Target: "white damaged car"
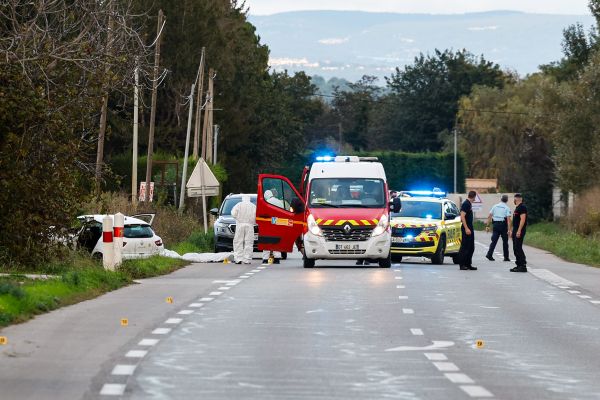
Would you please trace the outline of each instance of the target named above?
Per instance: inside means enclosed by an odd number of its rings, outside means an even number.
[[[122,255],[123,260],[130,259],[145,258],[157,255],[164,251],[164,245],[162,239],[153,230],[151,226],[155,214],[142,214],[133,216],[126,216],[124,220],[124,233]],[[80,249],[85,249],[90,252],[93,257],[98,258],[102,258],[103,245],[102,236],[102,221],[106,215],[97,214],[95,215],[83,215],[76,218],[81,222],[81,226],[74,238],[76,247]],[[114,215],[107,215],[110,217],[114,219]]]

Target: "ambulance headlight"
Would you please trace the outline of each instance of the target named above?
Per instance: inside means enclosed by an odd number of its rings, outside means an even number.
[[[382,234],[388,229],[389,225],[389,221],[388,216],[384,214],[380,219],[377,225],[373,231],[372,234],[373,237],[378,236]]]
[[[307,225],[308,229],[313,235],[318,236],[322,236],[323,234],[321,229],[316,222],[312,214],[310,214],[307,219]]]

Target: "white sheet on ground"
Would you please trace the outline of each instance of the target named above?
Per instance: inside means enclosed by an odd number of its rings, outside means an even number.
[[[175,252],[170,250],[164,249],[161,254],[163,256],[173,258],[182,259],[186,261],[198,263],[209,263],[222,262],[226,259],[232,262],[233,260],[233,253],[225,253],[227,252],[219,253],[187,253],[182,256]]]

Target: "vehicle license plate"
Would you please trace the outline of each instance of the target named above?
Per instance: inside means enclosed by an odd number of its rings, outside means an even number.
[[[413,241],[414,240],[413,238],[403,237],[393,237],[392,240],[393,243],[409,243]]]
[[[357,244],[336,244],[336,250],[359,250],[360,248],[361,247]]]

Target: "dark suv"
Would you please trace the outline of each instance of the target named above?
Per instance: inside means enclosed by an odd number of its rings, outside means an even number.
[[[236,222],[231,213],[234,206],[242,201],[242,194],[229,194],[224,200],[220,207],[210,210],[211,214],[217,217],[217,218],[214,224],[215,246],[215,252],[229,252],[233,251],[233,239],[235,234]],[[258,233],[258,227],[256,224],[254,228],[255,234],[254,250],[258,251],[257,245]],[[250,194],[251,202],[256,205],[257,198],[257,194]]]

